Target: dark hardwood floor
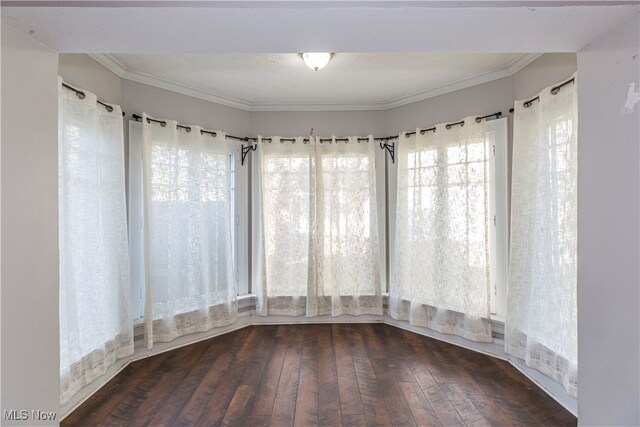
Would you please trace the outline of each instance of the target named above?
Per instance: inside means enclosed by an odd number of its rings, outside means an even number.
[[[62,426],[120,425],[125,426],[217,426],[292,426],[330,425],[335,426],[426,426],[547,425],[551,426],[576,425],[577,419],[506,362],[383,324],[254,326],[132,363],[63,421]]]

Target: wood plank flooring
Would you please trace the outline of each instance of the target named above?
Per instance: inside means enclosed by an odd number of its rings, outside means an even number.
[[[132,363],[88,400],[63,420],[61,426],[315,426],[501,426],[524,425],[576,426],[577,419],[506,362],[383,324],[309,325],[254,326]]]

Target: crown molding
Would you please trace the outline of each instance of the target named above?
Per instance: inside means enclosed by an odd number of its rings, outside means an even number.
[[[484,73],[434,88],[393,99],[385,103],[384,109],[390,109],[442,95],[495,80],[513,75],[542,55],[542,53],[533,53],[531,54],[523,54],[517,58],[505,68]]]
[[[499,70],[488,72],[465,79],[450,83],[431,89],[414,93],[409,95],[393,99],[385,104],[387,109],[395,108],[449,93],[495,80],[512,75],[508,69]]]
[[[273,111],[372,111],[387,110],[420,101],[513,75],[541,56],[543,53],[532,53],[522,54],[505,68],[484,73],[465,79],[426,90],[417,92],[387,101],[376,101],[329,103],[252,103],[228,97],[204,90],[175,82],[148,74],[128,69],[109,54],[93,54],[89,54],[89,56],[121,78],[141,83],[173,92],[215,103],[251,112]]]
[[[148,74],[128,69],[109,54],[89,54],[89,56],[111,71],[119,77],[124,79],[141,83],[151,86],[203,100],[218,104],[240,109],[246,111],[250,111],[250,103],[216,94],[212,92],[182,84]]]
[[[514,74],[523,69],[523,68],[543,55],[543,53],[528,53],[522,55],[516,59],[507,66],[512,75]]]
[[[110,55],[108,54],[104,54],[88,53],[87,55],[111,71],[119,77],[123,78],[124,75],[127,70],[126,67]]]
[[[249,111],[254,112],[266,112],[270,111],[274,112],[308,111],[360,111],[383,110],[388,110],[387,102],[380,102],[371,101],[367,102],[354,102],[332,103],[267,103],[261,104],[259,103],[251,104]]]

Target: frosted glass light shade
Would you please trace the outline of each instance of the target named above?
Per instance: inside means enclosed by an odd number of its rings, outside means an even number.
[[[302,53],[301,56],[307,66],[312,70],[317,71],[325,67],[328,63],[333,55],[332,53],[322,52],[314,52],[312,53]]]

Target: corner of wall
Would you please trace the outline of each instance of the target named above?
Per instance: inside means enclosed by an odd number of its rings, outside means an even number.
[[[592,42],[577,54],[579,76],[578,211],[578,380],[579,388],[578,403],[579,425],[640,425],[640,314],[639,306],[640,248],[640,104],[626,105],[633,87],[638,91],[640,74],[640,15],[636,14],[630,20]]]
[[[122,79],[111,71],[86,54],[74,54],[60,53],[58,72],[66,82],[73,86],[95,93],[98,98],[104,102],[122,105]]]
[[[2,373],[1,394],[3,425],[57,425],[60,405],[59,359],[58,230],[58,175],[57,160],[58,54],[27,35],[3,22],[1,42],[2,117],[1,197],[2,210],[1,227],[1,319],[1,369]]]
[[[577,61],[575,53],[546,53],[541,56],[513,75],[513,100],[520,100],[534,96],[540,91],[546,87],[569,77],[577,70]]]

